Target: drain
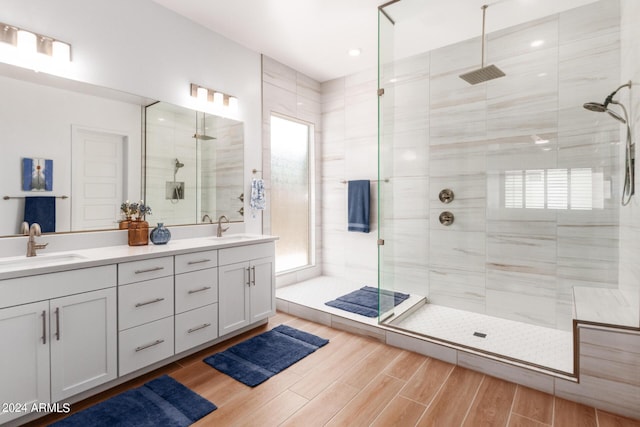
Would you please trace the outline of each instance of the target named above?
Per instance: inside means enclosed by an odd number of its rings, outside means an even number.
[[[474,332],[473,335],[477,337],[484,338],[486,338],[487,334],[485,333],[478,332]]]

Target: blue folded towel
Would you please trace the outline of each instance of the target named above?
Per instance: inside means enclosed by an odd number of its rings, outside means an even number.
[[[348,231],[368,233],[370,230],[369,218],[370,218],[370,180],[356,180],[348,182]]]
[[[25,197],[24,221],[25,221],[30,225],[37,222],[40,226],[42,232],[55,232],[56,218],[56,197]]]

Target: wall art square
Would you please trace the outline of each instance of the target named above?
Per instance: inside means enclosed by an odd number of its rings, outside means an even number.
[[[33,158],[23,158],[22,185],[22,191],[52,191],[53,171],[53,160]]]

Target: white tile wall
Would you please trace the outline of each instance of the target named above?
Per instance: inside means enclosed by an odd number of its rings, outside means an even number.
[[[632,0],[623,0],[621,4],[621,17],[622,46],[621,50],[622,70],[620,79],[621,84],[628,80],[632,80],[634,85],[632,91],[621,93],[619,99],[631,105],[633,142],[640,141],[640,28],[637,24],[636,16],[640,16],[640,3]],[[620,210],[620,264],[619,273],[620,289],[624,292],[634,308],[638,326],[640,326],[640,262],[640,212],[640,191],[636,191],[636,195],[629,205]],[[640,179],[636,176],[636,185],[640,185]],[[636,159],[636,171],[638,171],[637,161]]]
[[[384,81],[381,174],[390,181],[382,184],[384,222],[384,284],[427,296],[433,303],[565,330],[572,326],[571,287],[576,286],[615,287],[619,276],[626,276],[627,289],[638,290],[640,268],[629,259],[618,275],[619,235],[620,156],[618,140],[619,126],[609,117],[583,110],[582,103],[601,100],[620,83],[621,31],[639,31],[620,24],[620,1],[624,8],[638,8],[625,0],[605,0],[490,34],[488,59],[506,72],[506,77],[472,87],[458,77],[460,73],[477,68],[478,38],[397,61],[384,72],[393,72],[394,82]],[[323,136],[323,273],[371,283],[375,280],[377,264],[375,246],[376,220],[368,237],[346,232],[346,193],[339,180],[376,178],[376,70],[322,83]],[[597,210],[588,211],[540,209],[505,209],[501,186],[505,170],[553,169],[557,168],[590,168],[604,179]],[[454,213],[456,220],[450,228],[439,225],[438,216],[444,209]],[[436,197],[442,188],[452,188],[457,198],[445,206]],[[629,235],[640,237],[640,221],[630,214]],[[531,40],[545,40],[541,47],[531,47]],[[544,145],[533,144],[536,137],[550,141]],[[627,61],[637,74],[638,62]]]
[[[282,286],[311,278],[320,275],[323,261],[322,255],[323,227],[323,210],[322,205],[325,195],[322,179],[322,169],[330,166],[323,164],[322,150],[324,146],[322,103],[321,86],[318,82],[268,57],[262,55],[262,71],[263,111],[262,115],[263,141],[262,166],[254,168],[263,171],[256,177],[262,177],[265,181],[267,208],[263,213],[263,234],[271,234],[271,218],[269,206],[270,172],[270,118],[272,113],[277,113],[314,124],[314,164],[312,170],[315,177],[315,185],[311,193],[311,199],[316,201],[313,215],[315,219],[313,258],[314,256],[314,265],[297,271],[277,276],[277,286]],[[329,133],[329,138],[334,137]]]

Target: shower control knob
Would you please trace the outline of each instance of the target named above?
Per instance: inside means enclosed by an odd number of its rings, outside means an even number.
[[[447,204],[454,200],[454,194],[452,190],[448,189],[444,189],[440,191],[439,196],[439,200],[443,203]]]
[[[454,214],[448,211],[443,211],[439,216],[439,220],[441,224],[447,226],[451,225],[454,221]]]

